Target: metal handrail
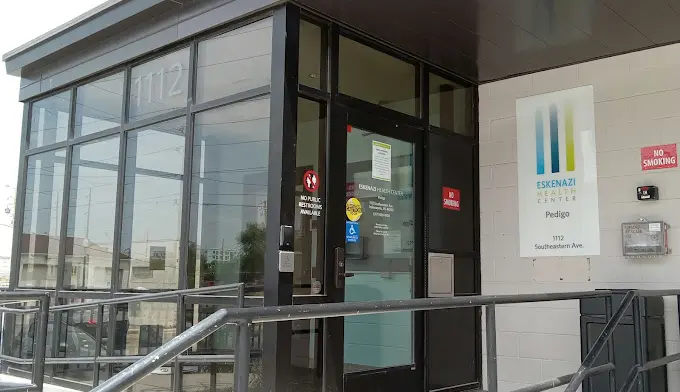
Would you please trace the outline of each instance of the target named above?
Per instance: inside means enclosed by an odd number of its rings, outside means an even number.
[[[171,360],[227,323],[236,323],[241,327],[237,329],[237,346],[234,376],[234,391],[239,392],[247,391],[250,359],[249,335],[250,331],[247,327],[252,323],[259,323],[337,317],[350,317],[362,315],[408,311],[424,311],[457,308],[487,306],[487,320],[490,314],[495,325],[495,313],[493,309],[497,305],[597,298],[606,298],[613,293],[607,290],[582,292],[550,293],[507,295],[476,296],[438,298],[424,298],[404,300],[395,300],[276,306],[253,308],[221,309],[165,344],[92,390],[92,392],[108,392],[125,390],[165,363]],[[598,367],[596,372],[602,372],[608,369]],[[596,373],[594,369],[589,369],[588,374]],[[492,350],[495,360],[495,346]],[[496,369],[487,369],[492,372]]]
[[[162,299],[172,298],[181,295],[187,296],[204,294],[219,293],[236,289],[240,291],[244,289],[244,283],[231,284],[188,289],[182,289],[170,291],[136,294],[132,294],[128,296],[100,300],[84,303],[61,305],[51,307],[49,311],[64,311],[76,309],[129,303],[134,302],[144,302]]]
[[[191,356],[181,354],[226,324],[237,323],[236,336],[237,345],[234,360],[234,391],[239,392],[247,391],[251,350],[249,326],[253,323],[261,323],[337,317],[350,317],[362,315],[410,311],[424,311],[444,309],[476,307],[486,307],[487,357],[487,372],[489,392],[498,392],[495,337],[496,331],[495,305],[604,298],[607,322],[601,334],[593,344],[576,373],[562,376],[519,389],[513,392],[537,392],[544,391],[566,384],[565,392],[573,392],[580,387],[585,378],[609,372],[612,381],[615,366],[612,362],[594,367],[595,361],[611,338],[615,329],[620,323],[629,307],[633,304],[634,324],[639,332],[640,320],[639,299],[643,297],[680,295],[680,289],[674,290],[629,290],[614,312],[612,304],[613,291],[601,290],[582,292],[481,296],[354,302],[261,307],[255,308],[242,308],[220,309],[160,347],[93,389],[96,392],[120,391],[130,387],[159,367],[173,360],[180,362],[189,361]],[[619,392],[629,392],[639,375],[649,370],[680,360],[680,354],[675,354],[641,364],[631,369],[628,379]],[[609,361],[613,360],[613,345],[609,343]],[[636,355],[641,362],[640,346],[636,341]]]
[[[30,314],[39,311],[44,311],[45,322],[40,321],[40,327],[45,329],[45,342],[36,348],[36,352],[30,360],[0,353],[0,360],[17,365],[28,365],[33,364],[33,384],[38,385],[35,380],[37,376],[36,372],[40,374],[40,386],[44,378],[44,364],[96,364],[133,363],[145,357],[138,355],[104,356],[100,355],[102,350],[103,322],[98,322],[95,341],[94,357],[69,357],[61,358],[54,356],[48,358],[45,353],[47,328],[50,312],[58,316],[61,312],[92,308],[98,308],[98,320],[104,320],[104,307],[113,305],[162,300],[177,297],[179,309],[183,307],[187,298],[206,298],[213,294],[237,290],[236,307],[244,307],[245,297],[245,283],[237,283],[224,285],[150,293],[134,294],[117,298],[111,298],[82,303],[62,305],[49,307],[49,294],[26,291],[0,292],[0,304],[14,304],[32,301],[43,296],[47,299],[45,309],[42,301],[39,308],[11,308],[0,305],[0,313],[19,314]],[[176,363],[199,363],[234,362],[234,355],[214,354],[198,354],[194,355],[182,355],[176,358]],[[184,329],[181,323],[184,319],[182,313],[178,311],[177,322],[178,334]],[[98,384],[98,378],[99,372],[95,372],[94,385]],[[42,341],[39,332],[37,341]]]
[[[23,390],[28,390],[33,389],[42,392],[44,381],[44,370],[46,353],[45,350],[47,338],[47,331],[48,327],[50,298],[48,293],[36,292],[10,292],[4,291],[0,293],[0,302],[5,303],[13,303],[17,301],[37,301],[40,305],[33,310],[38,314],[39,325],[33,341],[35,348],[33,358],[33,367],[30,385],[21,386]],[[7,388],[14,390],[20,385],[13,384]],[[9,309],[5,312],[13,313],[13,309]]]
[[[642,324],[639,306],[639,298],[650,297],[656,297],[677,296],[680,304],[680,289],[672,289],[668,290],[634,290],[627,292],[619,307],[614,315],[610,317],[602,332],[587,355],[577,372],[571,380],[564,392],[572,392],[576,391],[583,381],[585,377],[583,373],[591,369],[597,357],[600,353],[603,347],[610,339],[615,329],[619,324],[628,308],[633,304],[633,323],[636,336],[639,332]],[[644,359],[639,342],[635,341],[637,360],[641,362],[637,364],[631,369],[625,382],[619,390],[619,392],[630,392],[640,375],[648,371],[680,360],[680,353],[669,355],[644,363]],[[606,303],[608,317],[611,313],[611,296]],[[610,377],[610,387],[613,391],[615,387],[614,378]],[[610,343],[610,349],[609,358],[613,358],[613,347]]]

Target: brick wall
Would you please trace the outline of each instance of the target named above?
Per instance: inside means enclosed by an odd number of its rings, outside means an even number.
[[[507,294],[583,290],[599,288],[680,288],[680,170],[670,169],[643,172],[640,167],[640,147],[680,142],[680,45],[672,45],[547,71],[483,85],[479,88],[480,112],[479,116],[482,279],[482,294]],[[594,85],[601,244],[601,255],[590,257],[520,259],[518,247],[517,157],[515,103],[517,98],[577,87]],[[504,307],[497,310],[500,391],[505,391],[575,371],[580,361],[579,314],[577,301]],[[622,257],[620,223],[641,217],[666,220],[672,226],[669,235],[670,248],[678,248],[677,254],[656,259],[629,260]],[[680,352],[676,301],[666,300],[666,326],[667,354]],[[661,200],[652,202],[637,202],[635,191],[637,185],[659,185]],[[680,365],[669,368],[669,391],[680,391]]]

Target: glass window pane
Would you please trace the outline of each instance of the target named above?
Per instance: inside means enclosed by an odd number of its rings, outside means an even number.
[[[189,287],[195,287],[245,282],[249,284],[249,295],[260,295],[263,282],[268,168],[270,99],[266,97],[215,109],[195,115],[191,203],[191,225],[189,249],[188,282]]]
[[[346,271],[355,275],[346,280],[344,300],[350,302],[411,299],[414,295],[414,244],[415,236],[413,224],[415,216],[414,185],[414,144],[374,133],[367,129],[353,128],[351,133],[347,133],[346,183],[353,186],[352,193],[348,192],[347,199],[362,208],[363,215],[355,217],[357,223],[351,224],[346,233],[351,234],[351,226],[356,230],[353,237],[347,236],[345,245]],[[365,315],[345,318],[344,324],[344,357],[346,373],[393,366],[401,366],[413,363],[413,324],[412,311],[386,314]],[[379,174],[374,169],[379,166],[387,168]]]
[[[182,118],[153,125],[128,134],[126,160],[120,266],[122,270],[121,288],[138,290],[157,289],[177,289],[179,274],[179,251],[185,136],[185,119]],[[146,274],[139,274],[140,269],[149,270]]]
[[[96,351],[97,328],[101,325],[102,329],[102,336],[105,340],[107,335],[108,307],[104,307],[104,318],[99,320],[97,307],[92,307],[60,312],[60,322],[57,326],[57,338],[56,357],[61,358],[93,357],[98,355]],[[91,363],[86,364],[57,364],[53,366],[56,377],[83,383],[92,383],[96,366]],[[92,302],[92,299],[76,298],[60,299],[60,304],[75,304]],[[106,343],[102,347],[102,351],[105,356]],[[51,333],[48,339],[52,339]]]
[[[429,74],[429,123],[434,126],[453,131],[460,134],[468,136],[473,136],[474,131],[472,121],[472,88],[467,88],[434,74]]]
[[[176,301],[169,302],[134,302],[116,306],[116,321],[114,343],[114,356],[131,355],[144,355],[148,354],[173,338],[176,334],[176,325],[178,317]]]
[[[19,276],[19,286],[26,287],[55,288],[56,284],[61,220],[61,210],[64,202],[63,197],[65,158],[66,153],[64,149],[35,155],[29,157],[26,178],[26,191],[23,218],[23,232],[21,240],[21,256]]]
[[[111,285],[111,274],[116,200],[119,145],[119,136],[87,144],[74,146],[69,197],[69,203],[64,275],[64,287],[83,289],[108,289]]]
[[[416,66],[364,45],[357,42],[341,36],[339,43],[339,92],[343,94],[410,115],[416,116],[417,111],[416,77],[417,73]]]
[[[232,391],[234,376],[233,363],[220,361],[209,364],[197,364],[187,363],[183,365],[182,391],[210,391],[223,392]],[[226,355],[233,354],[236,345],[235,334],[236,325],[229,324],[220,328],[208,337],[198,343],[188,350],[188,355]],[[251,333],[251,346],[249,391],[263,391],[262,378],[263,323],[254,323],[249,325]],[[185,317],[185,328],[188,329],[224,306],[218,306],[193,304],[187,306]]]
[[[32,104],[29,143],[29,148],[36,148],[60,142],[67,139],[70,115],[71,91],[69,90],[59,94],[43,99]]]
[[[291,373],[291,378],[300,391],[313,392],[318,392],[323,391],[323,341],[322,322],[319,318],[315,320],[298,320],[292,322],[291,361],[292,372]]]
[[[75,124],[74,135],[79,136],[86,135],[120,126],[120,121],[123,101],[124,73],[119,73],[101,79],[82,86],[78,87],[76,94]]]
[[[198,103],[205,102],[255,88],[269,85],[271,81],[272,25],[272,19],[268,18],[254,23],[200,43],[198,47],[198,59],[196,87],[196,99]]]
[[[173,110],[186,107],[188,96],[189,64],[189,48],[185,48],[132,68],[131,74],[129,102],[129,118],[130,122],[157,116]]]
[[[300,22],[299,65],[299,83],[320,90],[322,86],[321,79],[327,77],[323,74],[322,65],[325,61],[323,57],[324,52],[322,46],[322,38],[323,30],[320,26],[301,20]]]
[[[325,143],[326,119],[325,108],[319,103],[301,98],[298,102],[298,112],[296,162],[296,191],[295,240],[294,244],[295,254],[294,294],[299,295],[319,294],[323,292],[324,274],[324,212],[322,199],[325,192]],[[311,184],[311,188],[303,182],[308,179],[312,180],[316,178],[319,185]]]

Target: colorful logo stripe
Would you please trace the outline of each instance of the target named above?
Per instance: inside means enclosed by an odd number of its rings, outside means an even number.
[[[549,111],[550,141],[551,159],[551,163],[552,173],[559,173],[560,169],[559,155],[559,136],[557,110],[557,106],[553,104],[550,107]]]
[[[541,110],[537,109],[535,113],[535,121],[536,143],[536,151],[537,173],[539,175],[545,174],[544,144],[543,114]]]
[[[565,110],[565,129],[566,159],[567,171],[575,171],[575,151],[574,136],[573,113],[573,107],[570,105],[566,105]]]
[[[559,142],[560,138],[559,131],[558,109],[556,103],[549,106],[549,128],[551,173],[560,173],[560,149]],[[575,151],[574,132],[573,109],[572,105],[565,105],[564,116],[564,132],[566,152],[566,170],[570,172],[575,170]],[[545,174],[545,150],[543,110],[538,108],[535,112],[536,152],[536,171],[538,175]]]

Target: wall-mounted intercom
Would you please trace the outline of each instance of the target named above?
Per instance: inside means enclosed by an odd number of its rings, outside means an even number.
[[[658,187],[649,185],[651,186],[643,186],[637,187],[637,200],[643,201],[650,200],[659,200],[659,194]]]

